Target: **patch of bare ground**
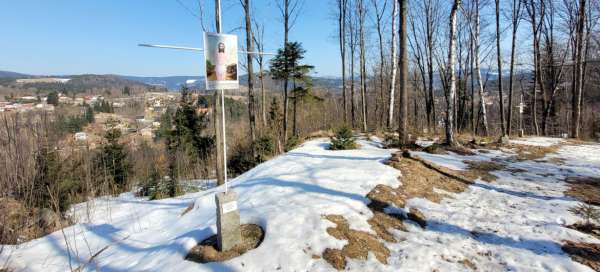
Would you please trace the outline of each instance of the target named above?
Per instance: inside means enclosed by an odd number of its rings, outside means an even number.
[[[473,151],[466,147],[461,145],[452,146],[435,143],[425,148],[423,148],[423,151],[428,153],[435,154],[448,154],[448,152],[452,152],[461,155],[476,155]]]
[[[261,244],[264,237],[264,231],[260,226],[253,224],[245,224],[241,226],[241,234],[242,240],[240,244],[227,251],[219,251],[217,245],[217,236],[214,235],[202,241],[198,245],[191,249],[185,259],[191,261],[200,263],[217,262],[222,262],[240,256],[248,251],[256,248]]]
[[[569,189],[564,193],[568,196],[570,196],[588,204],[595,205],[600,205],[600,178],[590,177],[570,177],[566,179]]]
[[[464,265],[466,267],[473,271],[475,271],[477,270],[477,266],[474,263],[467,259],[462,259],[464,260],[459,261],[459,263]]]
[[[595,225],[591,224],[577,223],[576,224],[568,225],[567,227],[584,233],[589,234],[596,237],[596,238],[600,239],[600,226]]]
[[[543,158],[548,154],[557,152],[561,145],[541,146],[520,145],[514,144],[508,144],[503,147],[510,148],[518,154],[514,157],[518,161],[535,160],[539,160]]]
[[[588,266],[594,270],[600,272],[600,244],[594,244],[588,243],[567,241],[562,247],[563,251],[570,255],[573,260]]]
[[[407,200],[413,198],[425,198],[433,202],[439,203],[442,199],[450,196],[443,192],[459,193],[464,191],[477,177],[492,180],[496,178],[488,172],[503,169],[505,165],[494,162],[469,162],[470,169],[466,171],[457,171],[433,164],[419,158],[411,157],[409,152],[398,152],[386,163],[402,171],[401,187],[395,188],[384,185],[378,185],[367,194],[367,198],[371,201],[368,206],[374,215],[367,221],[376,235],[361,231],[350,229],[349,224],[342,215],[322,215],[326,219],[337,225],[327,229],[328,234],[340,240],[345,240],[349,242],[341,249],[328,248],[322,254],[322,258],[338,270],[345,269],[347,258],[365,260],[371,251],[381,263],[386,264],[389,256],[389,251],[382,242],[399,242],[390,231],[394,229],[403,231],[407,230],[402,221],[407,219],[416,222],[422,229],[427,227],[427,219],[417,208],[411,208],[407,214],[389,214],[384,211],[386,207],[404,208]],[[465,260],[460,262],[467,267],[475,271],[476,267],[469,261]],[[466,151],[461,154],[472,154]],[[455,149],[451,151],[457,153]]]
[[[391,166],[399,170],[403,173],[401,178],[402,184],[399,192],[403,197],[403,199],[418,198],[425,198],[433,202],[438,203],[444,198],[450,196],[439,191],[434,190],[434,188],[453,193],[459,193],[464,191],[472,181],[462,175],[459,171],[455,171],[441,166],[435,165],[419,158],[413,157],[402,157],[398,154],[394,154],[391,160],[387,163]]]
[[[366,260],[369,252],[373,253],[378,261],[384,264],[387,264],[387,259],[390,254],[389,250],[385,246],[375,235],[362,231],[354,230],[350,229],[348,222],[343,216],[337,215],[325,215],[324,218],[337,225],[335,227],[331,227],[326,230],[328,234],[339,240],[346,240],[349,242],[341,249],[334,249],[328,248],[323,253],[323,258],[335,268],[339,270],[344,269],[346,265],[346,257],[354,259]]]
[[[475,179],[479,178],[483,180],[489,182],[494,182],[498,177],[489,172],[503,170],[507,169],[507,165],[503,163],[494,161],[464,161],[464,163],[468,165],[468,170],[463,173],[467,178],[475,180]]]

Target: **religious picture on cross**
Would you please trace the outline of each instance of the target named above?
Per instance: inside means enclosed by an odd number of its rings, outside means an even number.
[[[228,89],[239,89],[238,76],[238,61],[237,36],[224,34],[210,33],[205,32],[204,39],[205,56],[206,86],[207,90]]]

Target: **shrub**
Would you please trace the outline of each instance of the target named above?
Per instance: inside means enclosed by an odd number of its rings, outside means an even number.
[[[336,132],[335,136],[331,137],[331,144],[330,149],[333,150],[345,150],[354,149],[358,146],[356,146],[355,138],[351,129],[345,126],[340,128],[336,131]]]
[[[291,136],[293,137],[288,138],[284,146],[284,151],[287,152],[294,149],[295,148],[299,145],[300,145],[301,141],[298,136]]]
[[[256,140],[253,144],[255,151],[255,157],[253,157],[252,146],[248,143],[242,143],[231,149],[231,156],[228,162],[228,170],[233,175],[239,175],[251,169],[257,165],[270,159],[275,152],[275,146],[273,138],[269,136],[262,136]]]
[[[596,208],[593,205],[583,203],[569,209],[569,211],[575,215],[582,217],[585,221],[585,225],[591,225],[593,221],[600,221],[600,209]]]
[[[252,151],[250,145],[237,146],[239,147],[234,149],[233,148],[230,159],[228,161],[228,170],[231,175],[236,176],[242,174],[247,171],[251,169],[258,164],[256,160],[252,155]]]
[[[268,136],[262,136],[254,142],[254,147],[256,151],[257,158],[256,159],[259,163],[263,162],[267,160],[274,154],[275,150],[275,146],[273,138],[272,138]]]

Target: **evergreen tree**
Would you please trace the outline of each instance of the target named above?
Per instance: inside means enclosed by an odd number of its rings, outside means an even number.
[[[59,102],[59,100],[58,93],[55,91],[53,91],[49,93],[47,97],[47,104],[52,104],[50,105],[58,106]]]
[[[131,169],[131,166],[127,159],[128,155],[124,145],[118,142],[121,136],[121,131],[113,127],[108,129],[104,136],[106,142],[98,155],[96,162],[101,174],[103,174],[105,179],[103,180],[110,182],[110,185],[115,186],[120,191],[125,189]]]
[[[93,110],[89,104],[84,103],[83,108],[84,106],[84,116],[85,120],[88,124],[93,123],[94,123],[95,119],[94,115],[94,111]]]

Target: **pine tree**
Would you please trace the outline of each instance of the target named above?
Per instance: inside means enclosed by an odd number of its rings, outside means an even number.
[[[47,104],[52,104],[50,105],[58,106],[59,102],[59,100],[58,93],[55,91],[53,91],[49,93],[47,97]]]

